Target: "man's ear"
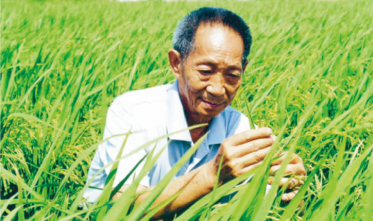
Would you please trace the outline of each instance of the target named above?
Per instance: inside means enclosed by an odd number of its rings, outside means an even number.
[[[174,49],[172,49],[168,51],[168,53],[169,63],[173,72],[173,74],[176,78],[180,79],[179,78],[181,74],[181,63],[182,61],[180,53]]]
[[[242,73],[244,73],[248,64],[248,60],[246,60],[243,66]]]

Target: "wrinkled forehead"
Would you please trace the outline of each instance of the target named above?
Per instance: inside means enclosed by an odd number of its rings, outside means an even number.
[[[220,24],[204,24],[199,26],[196,32],[194,41],[194,45],[193,49],[189,55],[197,54],[200,55],[205,55],[212,54],[224,56],[228,58],[237,59],[241,60],[243,55],[244,49],[244,44],[242,39],[240,35],[234,30],[227,26]]]
[[[204,22],[199,25],[197,29],[193,38],[193,43],[190,52],[188,56],[196,52],[197,47],[199,52],[209,50],[222,50],[229,51],[233,53],[242,57],[244,52],[244,43],[242,38],[239,33],[230,27],[219,22]]]

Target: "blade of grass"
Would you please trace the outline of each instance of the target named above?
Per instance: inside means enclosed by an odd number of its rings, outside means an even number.
[[[248,101],[245,99],[244,98],[245,104],[245,106],[247,110],[247,115],[249,119],[250,127],[251,129],[255,129],[256,128],[253,120],[251,114],[249,107]]]
[[[289,205],[286,207],[284,212],[281,217],[279,221],[283,221],[291,219],[291,218],[294,214],[297,208],[300,204],[309,186],[310,186],[314,176],[318,170],[318,168],[319,170],[324,162],[325,162],[326,157],[325,155],[324,159],[320,160],[318,164],[316,165],[314,169],[309,175],[307,179],[299,191],[291,201]]]
[[[125,138],[120,148],[116,157],[116,161],[112,166],[109,174],[108,175],[106,180],[104,189],[100,196],[100,197],[97,201],[98,204],[104,204],[109,201],[110,201],[111,192],[113,187],[115,175],[119,164],[119,160],[122,156],[123,150],[131,133],[131,131],[129,131],[127,136]],[[107,212],[108,207],[104,205],[99,211],[97,215],[97,220],[102,220],[104,216]]]
[[[19,207],[17,219],[21,221],[25,220],[24,214],[24,203],[22,186],[21,182],[21,178],[20,176],[17,168],[15,168],[16,176],[17,176],[18,194],[18,202],[17,206]]]
[[[118,220],[123,219],[131,209],[131,207],[133,204],[135,199],[136,199],[137,194],[136,192],[140,183],[140,182],[146,174],[150,171],[154,164],[161,154],[166,147],[167,146],[163,147],[161,151],[153,158],[153,153],[154,155],[155,148],[153,148],[149,154],[147,159],[140,173],[134,180],[126,190],[122,193],[121,197],[117,200],[115,202],[112,207],[105,216],[104,219],[107,220]]]
[[[146,199],[142,201],[140,205],[132,212],[129,215],[126,219],[131,220],[138,220],[144,213],[147,210],[163,191],[181,168],[191,157],[198,148],[202,143],[207,136],[209,134],[207,133],[199,139],[194,145],[194,146],[189,149],[178,161],[172,168],[150,193]]]
[[[124,179],[112,190],[110,198],[112,198],[119,190],[120,192],[120,190],[124,184],[129,178],[131,174],[133,174],[140,164],[147,158],[148,154],[146,154],[134,167]]]
[[[9,221],[16,220],[15,218],[18,212],[18,210],[19,210],[24,206],[22,205],[20,206],[19,206],[12,210],[6,217],[3,221]]]
[[[9,205],[14,204],[15,204],[19,201],[16,199],[15,199],[18,195],[18,193],[14,194],[13,196],[6,200],[1,200],[0,206],[1,205],[0,213],[0,217],[4,217],[4,213],[7,209]]]
[[[323,206],[319,208],[317,212],[313,213],[314,215],[308,220],[312,221],[316,220],[318,221],[325,220],[327,217],[324,215],[329,213],[326,211],[331,211],[331,209],[335,204],[338,199],[345,190],[350,184],[355,175],[358,171],[362,163],[366,159],[373,149],[373,145],[365,150],[360,157],[359,157],[352,163],[348,166],[336,185],[330,185],[324,190],[324,194],[322,195],[320,200],[323,200]]]

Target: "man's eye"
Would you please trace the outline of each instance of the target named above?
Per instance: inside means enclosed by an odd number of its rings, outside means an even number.
[[[234,74],[227,74],[228,77],[233,78],[240,78],[240,75]]]
[[[200,70],[199,72],[204,75],[207,75],[212,74],[212,70]]]

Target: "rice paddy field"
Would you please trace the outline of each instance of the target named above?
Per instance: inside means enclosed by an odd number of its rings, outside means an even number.
[[[302,156],[307,172],[304,184],[295,198],[289,203],[283,203],[280,196],[284,189],[278,187],[283,170],[279,171],[269,192],[264,194],[271,154],[266,159],[264,164],[246,177],[254,174],[253,179],[247,184],[236,187],[245,177],[238,178],[215,189],[173,220],[312,220],[373,220],[373,24],[373,1],[258,1],[249,1],[169,2],[131,2],[123,3],[100,1],[1,1],[1,8],[1,192],[0,217],[5,220],[147,220],[172,199],[157,207],[150,206],[180,167],[198,146],[191,149],[142,204],[131,209],[131,203],[135,196],[136,181],[116,202],[109,199],[113,191],[109,180],[99,201],[87,207],[82,206],[88,168],[97,146],[101,142],[107,109],[115,97],[125,92],[173,82],[174,78],[168,65],[167,52],[172,46],[172,35],[178,21],[189,12],[203,6],[214,6],[227,8],[242,16],[251,28],[253,43],[248,67],[243,77],[243,83],[232,106],[246,114],[250,111],[254,122],[260,127],[270,126],[278,137],[271,153],[284,149]],[[238,192],[228,204],[217,203],[221,197],[232,192]],[[155,157],[145,161],[144,173],[150,170]]]

